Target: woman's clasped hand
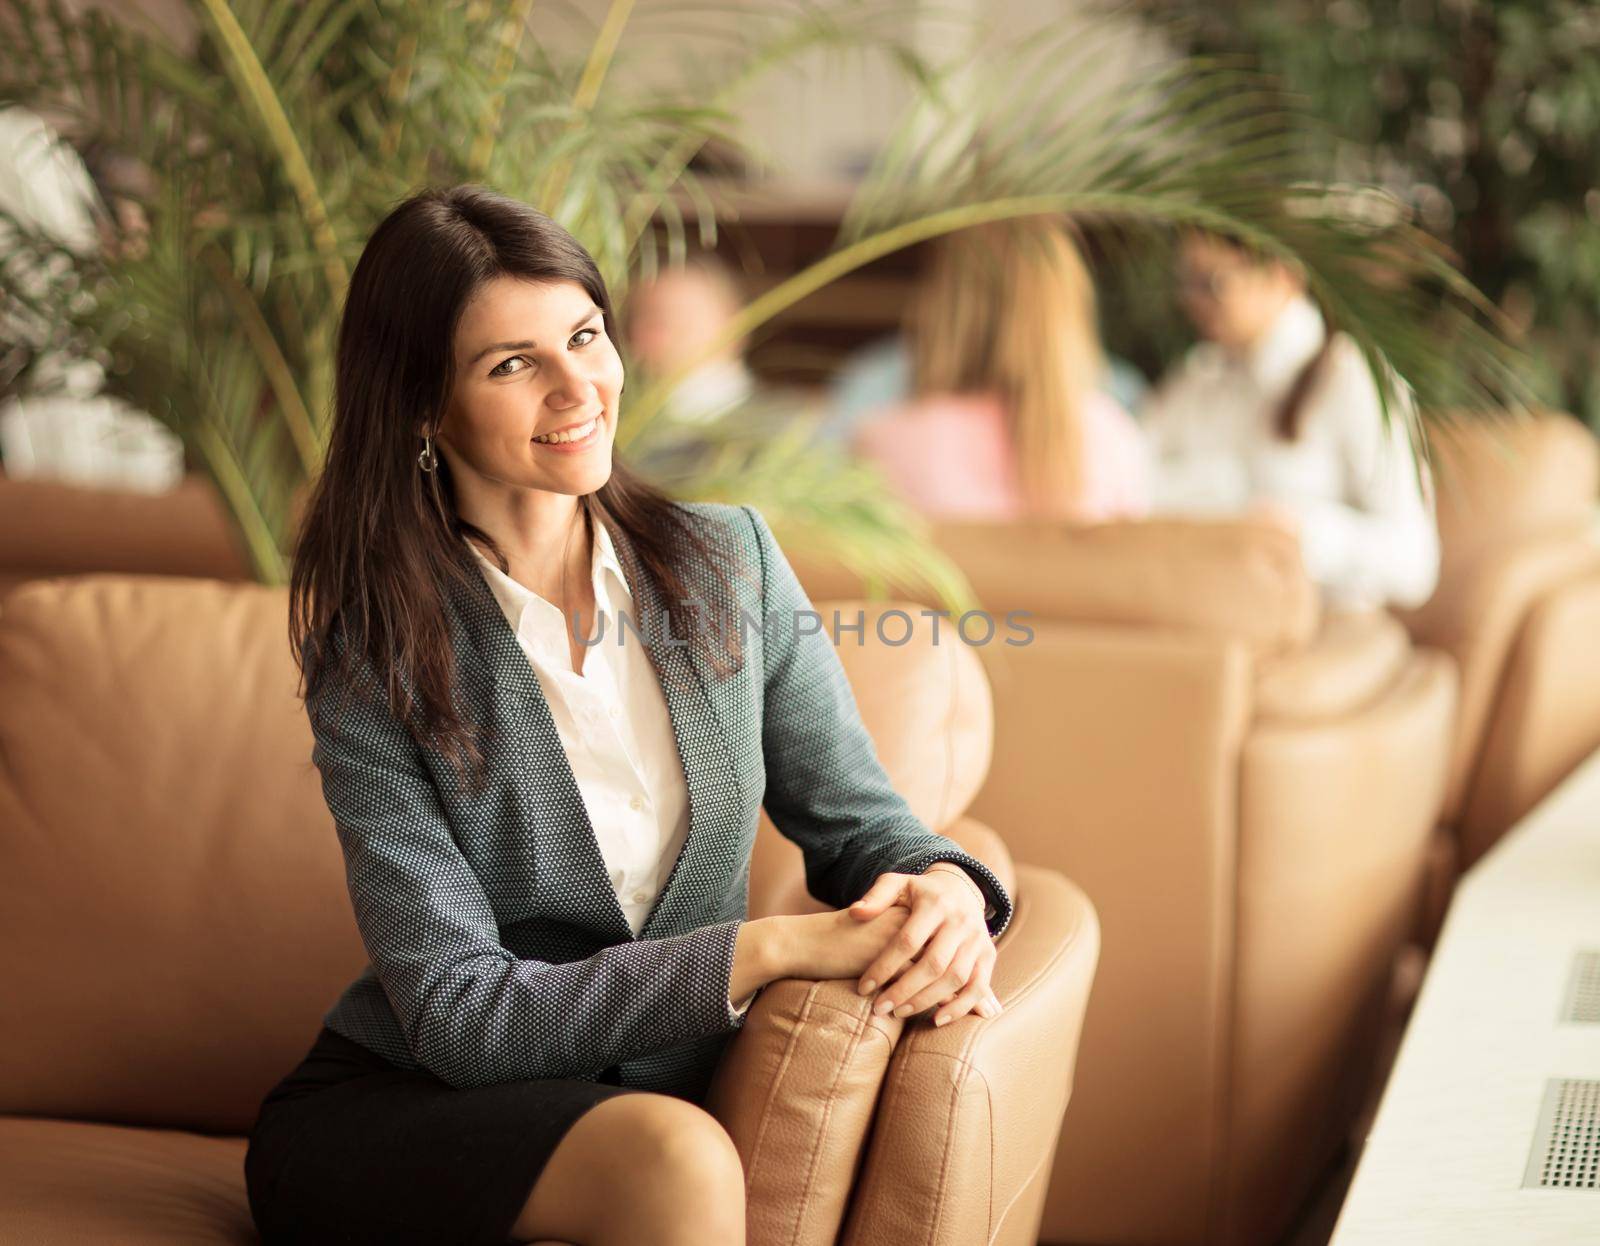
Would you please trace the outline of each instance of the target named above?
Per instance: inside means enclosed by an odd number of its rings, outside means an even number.
[[[998,1017],[1001,1003],[988,984],[995,964],[995,945],[984,917],[984,894],[959,865],[935,865],[925,873],[883,873],[859,900],[834,917],[843,917],[855,929],[841,928],[837,944],[858,954],[858,959],[833,975],[859,974],[857,990],[865,996],[883,987],[871,1011],[905,1018],[935,1007],[934,1025],[944,1025],[975,1010],[981,1017]]]

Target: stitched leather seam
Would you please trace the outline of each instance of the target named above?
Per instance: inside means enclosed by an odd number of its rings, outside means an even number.
[[[823,1143],[837,1098],[838,1084],[860,1044],[860,1039],[865,1026],[859,1021],[851,1036],[851,1041],[844,1058],[839,1063],[826,1100],[821,1126],[815,1135],[811,1159],[807,1174],[801,1203],[793,1234],[790,1239],[791,1243],[798,1242],[806,1208],[810,1203]]]
[[[889,1082],[880,1112],[885,1120],[893,1120],[898,1110],[899,1101],[902,1096],[906,1075],[904,1062],[898,1062],[891,1067]],[[875,1165],[873,1171],[874,1185],[882,1184],[881,1165]]]
[[[1050,1157],[1047,1153],[1041,1156],[1027,1176],[1019,1185],[1001,1213],[999,1221],[994,1222],[994,1229],[988,1241],[993,1242],[999,1237],[1005,1221],[1022,1196],[1032,1185]]]
[[[753,1172],[758,1168],[763,1144],[774,1115],[772,1106],[784,1081],[785,1073],[792,1060],[799,1034],[810,1014],[812,1001],[816,987],[807,992],[805,1004],[800,1011],[796,1026],[790,1033],[776,1071],[769,1085],[769,1092],[763,1104],[757,1135],[751,1150],[750,1168]]]
[[[939,1227],[942,1221],[948,1186],[950,1159],[954,1147],[955,1123],[959,1099],[965,1080],[958,1078],[952,1084],[949,1101],[946,1110],[946,1122],[943,1131],[944,1142],[939,1174],[935,1187],[934,1210],[926,1240],[930,1246],[936,1241]]]

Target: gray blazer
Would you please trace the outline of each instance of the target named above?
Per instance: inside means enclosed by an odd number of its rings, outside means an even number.
[[[920,873],[937,860],[958,862],[979,881],[991,901],[990,933],[998,937],[1011,918],[1011,899],[988,868],[921,822],[889,785],[828,634],[803,635],[789,621],[810,604],[759,512],[750,507],[681,504],[705,540],[736,563],[735,606],[766,625],[749,628],[741,670],[718,678],[698,652],[645,626],[645,640],[663,687],[684,768],[690,807],[688,839],[639,937],[623,915],[538,679],[480,573],[448,593],[460,701],[471,720],[488,726],[486,785],[473,796],[441,755],[417,744],[371,690],[329,685],[307,706],[315,737],[313,755],[344,854],[349,892],[370,963],[324,1016],[325,1025],[402,1067],[426,1069],[456,1088],[558,1076],[593,1080],[614,1064],[624,1084],[700,1100],[727,1041],[744,1021],[727,1002],[736,931],[746,917],[750,858],[760,808],[803,850],[809,891],[832,907],[846,907],[885,872]],[[658,617],[663,605],[624,533],[612,534],[641,620]],[[709,584],[701,596],[728,605]]]

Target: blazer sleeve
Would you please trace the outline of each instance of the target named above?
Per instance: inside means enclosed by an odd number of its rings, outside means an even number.
[[[518,958],[500,943],[498,922],[480,880],[458,847],[420,748],[384,703],[352,690],[338,714],[308,703],[315,739],[313,756],[339,837],[358,929],[375,972],[418,1064],[458,1089],[513,1080],[576,1076],[692,1039],[738,1028],[745,1018],[730,1007],[729,986],[739,920],[705,926],[682,935],[617,944],[583,960],[558,964]]]
[[[862,720],[844,671],[827,630],[802,633],[794,621],[813,607],[759,510],[745,506],[759,549],[763,590],[763,688],[762,744],[767,781],[763,805],[777,828],[802,849],[810,894],[839,909],[861,897],[881,873],[920,874],[937,861],[957,863],[980,885],[992,910],[986,919],[991,936],[997,938],[1010,922],[1012,901],[996,875],[952,840],[928,829],[891,785]]]

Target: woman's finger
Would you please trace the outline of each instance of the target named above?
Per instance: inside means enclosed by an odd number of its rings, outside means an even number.
[[[952,939],[954,950],[944,971],[935,975],[919,989],[907,984],[912,975],[908,971],[895,986],[895,990],[913,990],[912,995],[900,996],[901,1002],[895,1013],[900,1016],[909,1016],[946,1003],[972,982],[980,948],[975,937],[948,928],[929,945],[928,950],[918,962],[919,967],[930,961],[934,963],[929,973],[936,973],[946,934]],[[978,984],[986,989],[986,979],[980,979]]]
[[[849,906],[847,911],[858,920],[867,921],[879,915],[899,901],[909,875],[898,873],[887,873],[880,876],[862,897]]]
[[[914,903],[909,915],[900,929],[886,944],[862,976],[860,987],[861,993],[868,993],[886,983],[914,960],[945,920],[945,908],[936,900],[925,898]]]
[[[942,1026],[971,1012],[980,1009],[980,1005],[985,1005],[990,997],[987,986],[972,980],[947,1004],[938,1009],[933,1018],[935,1026]],[[986,1015],[980,1010],[980,1015]]]
[[[961,951],[967,933],[962,926],[947,920],[938,929],[933,937],[911,965],[883,991],[874,1005],[874,1012],[880,1015],[893,1014],[904,1018],[919,1009],[913,1005],[914,998],[925,992],[928,997],[925,1007],[940,1001],[937,988],[945,986],[944,997],[952,995],[966,979],[945,981],[956,957]]]

